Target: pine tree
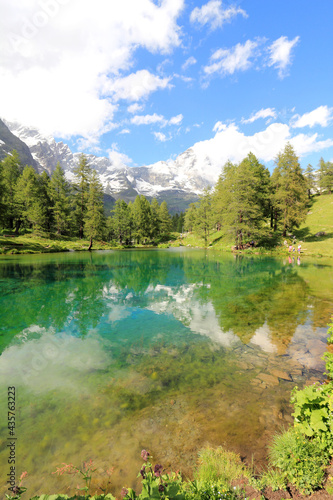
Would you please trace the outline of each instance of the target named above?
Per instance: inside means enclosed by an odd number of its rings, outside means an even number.
[[[53,205],[52,207],[54,220],[54,224],[58,234],[65,234],[69,227],[70,209],[70,203],[69,196],[70,190],[69,185],[65,177],[64,171],[58,162],[54,171],[51,178],[50,185],[50,197]]]
[[[196,213],[197,207],[195,203],[191,203],[185,213],[184,222],[184,226],[187,231],[191,232],[194,230],[194,226],[196,217]]]
[[[308,196],[309,200],[311,197],[311,193],[316,191],[316,179],[314,174],[314,170],[311,164],[308,164],[306,169],[304,173],[304,177],[305,177],[307,184],[307,188]]]
[[[151,235],[151,212],[150,205],[147,199],[142,195],[138,195],[135,200],[132,206],[132,215],[134,223],[134,228],[133,232],[138,244],[142,241],[146,241]]]
[[[151,203],[150,207],[151,217],[151,234],[152,238],[156,238],[160,234],[161,230],[161,222],[160,211],[160,207],[157,200],[154,198]]]
[[[199,202],[197,202],[197,208],[195,212],[195,216],[193,225],[194,231],[204,238],[205,243],[205,247],[207,247],[207,242],[209,235],[210,230],[213,224],[212,211],[212,197],[210,189],[206,188],[203,193],[199,198]]]
[[[20,219],[20,207],[16,199],[15,195],[17,182],[23,171],[19,156],[16,150],[14,150],[1,162],[2,166],[2,202],[3,206],[2,219],[4,227],[8,227],[9,229],[13,229],[15,224],[17,233],[21,224]]]
[[[264,224],[269,214],[270,206],[270,176],[268,171],[257,159],[251,152],[238,166],[227,162],[216,186],[213,199],[214,212],[217,216],[215,222],[218,227],[223,226],[227,232],[234,236],[236,245],[242,245],[245,239],[252,239],[262,237],[266,231]]]
[[[38,175],[32,166],[26,166],[16,185],[15,198],[20,207],[20,218],[22,222],[36,230],[45,227],[47,220],[47,212],[44,204],[42,200],[42,193]]]
[[[329,162],[325,162],[322,157],[319,162],[319,186],[322,192],[323,191],[328,191],[329,194],[331,194],[333,189],[333,163]]]
[[[124,200],[118,199],[116,202],[115,207],[113,211],[113,227],[115,235],[121,245],[124,241],[129,242],[131,229],[130,224],[131,226],[130,216],[131,216],[129,207]]]
[[[166,235],[171,231],[172,223],[171,225],[171,220],[168,209],[166,201],[163,201],[160,206],[159,210],[160,226],[160,233]]]
[[[74,215],[76,226],[77,231],[80,239],[84,238],[83,237],[84,231],[84,223],[87,210],[88,197],[89,189],[89,181],[91,174],[91,168],[85,155],[81,154],[78,164],[73,170],[75,176],[74,191],[74,204],[75,206]]]
[[[89,251],[92,248],[93,240],[94,239],[103,237],[103,233],[105,229],[105,220],[103,198],[104,198],[103,187],[95,170],[92,170],[89,180],[89,189],[85,215],[84,216],[84,231],[85,235],[90,241]]]
[[[294,227],[299,227],[300,223],[305,219],[307,210],[307,183],[304,177],[297,157],[292,146],[288,143],[283,151],[278,155],[275,168],[272,177],[272,181],[274,185],[275,191],[273,195],[273,204],[276,211],[277,217],[282,223],[283,236],[286,236],[287,230],[292,231]]]

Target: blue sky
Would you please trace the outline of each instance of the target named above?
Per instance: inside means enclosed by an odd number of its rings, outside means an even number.
[[[333,68],[332,0],[284,0],[203,1],[193,0],[95,0],[17,0],[10,3],[1,0],[0,45],[1,117],[38,127],[41,131],[69,144],[72,150],[110,157],[115,163],[139,166],[174,158],[192,145],[223,163],[228,159],[239,161],[251,150],[266,164],[272,168],[274,158],[288,140],[294,145],[304,169],[309,162],[316,166],[321,156],[326,160],[333,160],[332,108]]]

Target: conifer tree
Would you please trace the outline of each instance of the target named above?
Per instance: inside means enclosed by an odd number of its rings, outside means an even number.
[[[40,187],[39,177],[34,168],[30,166],[26,166],[16,185],[15,196],[15,201],[19,204],[21,209],[20,218],[22,221],[35,230],[44,228],[47,221],[47,212],[42,200],[41,185]]]
[[[286,236],[287,230],[291,231],[295,227],[299,227],[300,223],[305,219],[307,208],[307,183],[304,177],[297,157],[292,146],[288,143],[283,152],[279,153],[276,161],[276,165],[272,177],[272,181],[275,191],[272,198],[273,204],[276,211],[276,216],[281,222],[282,226],[283,236]]]
[[[214,212],[217,216],[215,221],[218,226],[222,225],[228,233],[232,234],[235,239],[236,245],[242,245],[245,239],[261,238],[265,232],[264,222],[269,214],[270,192],[270,176],[268,171],[257,159],[251,152],[249,155],[238,165],[227,162],[219,179],[215,189],[213,200]]]
[[[116,202],[115,207],[113,211],[113,227],[115,235],[121,245],[125,240],[129,242],[131,228],[130,227],[131,223],[130,222],[130,210],[128,206],[124,200],[118,199]]]
[[[58,235],[66,233],[69,226],[70,209],[70,205],[69,194],[70,190],[69,185],[65,177],[64,171],[58,162],[54,171],[51,178],[50,185],[50,197],[52,201],[53,206],[52,207],[54,220],[54,224]]]
[[[196,217],[196,213],[197,207],[195,203],[191,203],[185,213],[185,218],[184,225],[186,230],[190,232],[194,231],[194,226]]]
[[[89,189],[89,181],[91,174],[91,168],[85,155],[83,153],[80,157],[78,165],[73,169],[75,177],[74,188],[74,207],[75,205],[74,215],[76,226],[77,231],[80,239],[84,238],[83,237],[84,231],[84,223],[87,210],[88,197]]]
[[[154,198],[151,203],[150,207],[151,217],[151,234],[152,238],[158,237],[161,231],[161,222],[160,211],[160,207],[157,200]]]
[[[311,197],[311,193],[316,191],[316,179],[314,174],[314,170],[311,164],[308,164],[306,169],[304,173],[304,177],[305,177],[307,184],[307,188],[308,196],[309,200]]]
[[[329,195],[330,194],[332,193],[333,187],[333,163],[328,161],[326,163],[322,157],[319,162],[319,186],[321,190],[322,191],[327,191]]]
[[[209,235],[210,230],[212,227],[213,222],[212,215],[212,198],[210,189],[205,188],[203,194],[199,198],[199,202],[197,202],[197,208],[195,212],[194,222],[193,226],[196,233],[203,237],[205,242],[205,247],[207,247],[207,242]]]
[[[147,199],[142,195],[138,195],[135,200],[132,206],[132,213],[134,224],[134,235],[138,243],[145,240],[150,237],[151,233],[151,212],[150,205]]]
[[[20,225],[20,207],[15,196],[17,182],[23,170],[17,150],[14,150],[1,162],[2,166],[2,203],[3,207],[2,218],[4,227],[7,227],[13,230],[15,222],[17,233]]]
[[[89,251],[92,247],[93,239],[102,238],[105,227],[105,220],[103,198],[103,187],[95,170],[92,170],[89,179],[89,189],[85,215],[84,216],[84,231],[85,235],[90,241]]]
[[[163,201],[160,206],[159,210],[160,228],[160,233],[163,234],[169,234],[170,231],[172,226],[171,221],[166,201]]]

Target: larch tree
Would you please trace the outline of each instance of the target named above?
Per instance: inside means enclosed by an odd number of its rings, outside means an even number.
[[[325,192],[326,190],[330,195],[332,193],[333,187],[333,163],[328,161],[326,163],[322,157],[319,162],[319,186],[321,190],[321,191]]]
[[[203,194],[199,196],[199,200],[196,205],[195,215],[193,225],[195,232],[204,238],[205,243],[205,247],[207,247],[208,236],[213,224],[212,211],[212,197],[210,189],[205,188]]]
[[[19,178],[22,174],[23,168],[20,161],[19,155],[15,149],[1,162],[2,168],[2,203],[3,207],[2,218],[4,227],[12,229],[16,226],[16,232],[18,232],[21,223],[20,214],[20,207],[15,195],[17,183]]]
[[[69,198],[70,188],[68,183],[65,177],[64,171],[58,162],[54,171],[51,178],[50,185],[50,196],[52,203],[53,216],[54,220],[54,225],[56,229],[58,235],[65,233],[68,229],[69,225],[70,211],[70,202]]]
[[[80,239],[84,238],[83,237],[84,231],[84,223],[87,210],[88,197],[89,189],[89,181],[91,174],[91,168],[85,155],[81,154],[78,165],[73,169],[75,177],[74,186],[73,184],[74,192],[74,215],[76,228]]]
[[[217,224],[223,226],[226,231],[233,236],[236,245],[242,245],[245,240],[259,238],[263,236],[267,229],[264,225],[269,214],[270,189],[270,178],[269,171],[260,163],[254,154],[250,153],[239,165],[228,162],[224,167],[223,172],[216,186],[213,199],[214,212],[217,214]]]
[[[95,170],[92,170],[89,179],[89,190],[87,199],[86,210],[83,221],[84,225],[84,234],[90,241],[89,250],[91,250],[93,243],[93,239],[102,238],[105,228],[106,222],[104,212],[104,198],[103,187]]]
[[[171,218],[168,209],[166,201],[163,201],[160,206],[159,209],[160,229],[160,233],[165,235],[170,233],[172,226]]]
[[[302,173],[301,167],[299,163],[298,158],[292,146],[288,143],[285,147],[284,151],[279,154],[276,161],[276,165],[272,177],[272,182],[274,186],[274,192],[272,198],[273,205],[275,209],[277,218],[282,225],[283,236],[285,237],[288,230],[292,231],[294,227],[299,227],[300,223],[305,219],[307,211],[307,183]]]

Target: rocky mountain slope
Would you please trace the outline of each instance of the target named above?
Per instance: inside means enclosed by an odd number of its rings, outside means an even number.
[[[0,120],[0,160],[4,159],[11,151],[15,149],[19,153],[22,163],[31,165],[38,170],[38,166],[37,162],[33,158],[29,148],[19,137],[13,134],[2,120]]]
[[[97,172],[104,187],[105,193],[116,199],[120,198],[133,201],[138,194],[142,194],[149,198],[156,197],[159,201],[166,200],[171,211],[183,210],[192,202],[197,200],[199,195],[205,187],[214,183],[217,178],[216,169],[209,158],[203,156],[193,147],[178,156],[175,160],[161,161],[151,165],[138,167],[119,166],[114,164],[111,160],[105,157],[99,157],[92,155],[86,155],[90,164]],[[35,168],[39,171],[46,171],[50,176],[59,161],[69,180],[73,180],[73,169],[79,160],[80,153],[73,153],[68,146],[62,142],[56,142],[53,137],[43,135],[35,128],[23,126],[21,124],[3,120],[12,134],[27,145],[33,158]],[[207,172],[213,172],[209,178]],[[3,139],[0,130],[0,141]],[[32,164],[27,160],[22,162]]]

